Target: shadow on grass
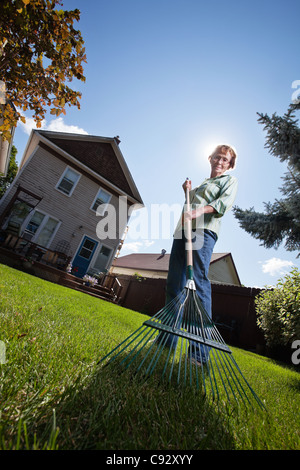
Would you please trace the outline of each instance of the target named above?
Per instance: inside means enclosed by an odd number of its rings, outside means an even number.
[[[162,380],[160,374],[155,373],[145,381],[142,373],[135,373],[134,369],[125,370],[116,362],[105,367],[95,366],[84,382],[79,382],[65,391],[64,397],[56,409],[56,416],[59,433],[56,443],[60,449],[151,450],[179,450],[214,449],[234,449],[234,440],[224,419],[224,413],[219,413],[219,406],[228,407],[225,403],[217,404],[204,397],[201,391],[193,387],[169,383]],[[123,359],[120,355],[118,362]]]

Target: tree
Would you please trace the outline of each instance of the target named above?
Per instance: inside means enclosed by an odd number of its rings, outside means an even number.
[[[16,175],[18,170],[18,166],[16,161],[17,149],[14,145],[13,145],[11,149],[9,164],[6,177],[0,178],[0,200],[10,185],[13,181]]]
[[[283,196],[282,198],[271,202],[265,203],[265,212],[256,212],[253,207],[244,211],[236,205],[233,209],[234,215],[238,220],[241,227],[255,238],[262,241],[262,245],[267,248],[277,248],[284,242],[286,251],[299,251],[300,247],[300,130],[297,124],[298,122],[295,116],[295,111],[300,109],[300,103],[290,105],[287,112],[282,117],[275,114],[270,117],[266,114],[259,114],[258,122],[264,125],[264,129],[267,133],[266,146],[271,154],[287,164],[287,171],[282,178],[284,183],[280,190]]]
[[[81,107],[79,101],[81,93],[70,88],[66,83],[71,81],[74,77],[81,81],[85,81],[82,63],[86,61],[84,42],[80,31],[76,30],[72,24],[80,19],[80,11],[76,9],[72,11],[65,11],[61,9],[56,9],[56,5],[62,5],[61,0],[1,0],[0,5],[0,77],[4,83],[7,106],[0,106],[0,131],[4,140],[10,140],[10,128],[16,126],[19,119],[26,122],[22,112],[31,111],[38,128],[44,118],[47,107],[50,107],[50,113],[57,116],[66,113],[65,105]]]
[[[278,282],[274,289],[262,291],[255,299],[256,311],[258,316],[257,321],[259,327],[263,330],[267,345],[271,348],[278,346],[290,346],[292,342],[300,339],[300,271],[295,267],[291,272]]]

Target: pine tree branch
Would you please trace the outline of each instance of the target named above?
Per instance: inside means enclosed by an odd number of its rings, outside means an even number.
[[[300,189],[300,179],[297,179],[291,169],[289,165],[288,164],[287,168],[292,179],[298,188]]]

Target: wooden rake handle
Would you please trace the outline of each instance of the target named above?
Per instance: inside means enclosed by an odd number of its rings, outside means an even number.
[[[188,279],[193,279],[193,267],[192,246],[192,221],[190,220],[186,220],[184,224],[184,232],[186,239],[186,243],[187,267],[187,273]],[[186,188],[186,199],[185,210],[188,211],[190,210],[190,197],[188,188]],[[189,181],[189,178],[186,178],[186,181]]]

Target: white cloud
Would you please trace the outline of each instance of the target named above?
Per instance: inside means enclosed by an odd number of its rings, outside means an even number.
[[[284,260],[277,258],[274,257],[264,262],[264,263],[260,262],[262,265],[262,270],[263,272],[272,276],[284,275],[289,272],[289,268],[293,268],[291,267],[295,265],[290,261]]]
[[[63,117],[59,117],[50,121],[49,125],[46,120],[43,120],[39,129],[42,129],[52,131],[83,134],[88,134],[84,129],[73,125],[69,125],[64,122]],[[25,133],[29,135],[32,129],[37,129],[36,124],[33,118],[26,117],[26,123],[19,121],[20,126]]]
[[[46,126],[46,129],[50,131],[67,132],[71,133],[88,134],[84,129],[77,127],[79,126],[69,125],[65,124],[62,117],[60,117],[51,121],[49,125]]]
[[[143,244],[141,243],[143,242],[130,242],[128,243],[124,243],[123,247],[122,248],[122,254],[125,251],[133,252],[134,253],[138,253]]]
[[[155,242],[150,240],[145,240],[145,242],[144,243],[146,247],[148,247],[152,246]]]
[[[134,242],[130,242],[124,243],[124,244],[122,248],[122,254],[124,251],[136,253],[143,251],[144,248],[147,248],[153,245],[156,242],[149,240],[145,240],[142,242],[138,241]]]
[[[32,129],[37,129],[36,124],[33,118],[26,118],[26,122],[24,123],[21,121],[19,121],[19,124],[21,128],[25,133],[29,135]],[[46,122],[44,119],[41,124],[41,128],[45,128],[46,124]]]

